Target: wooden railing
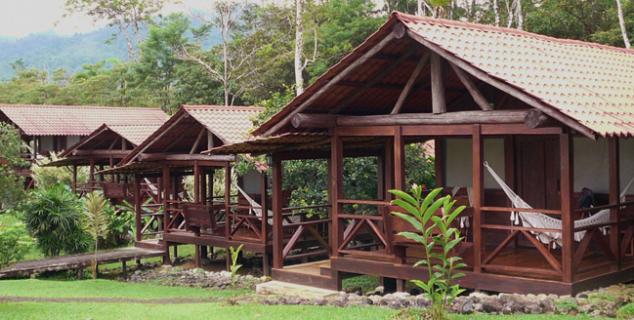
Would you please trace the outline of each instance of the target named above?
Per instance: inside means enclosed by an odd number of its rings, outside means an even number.
[[[327,256],[330,252],[330,247],[328,243],[328,237],[330,224],[331,220],[329,211],[330,205],[315,205],[299,207],[289,207],[282,209],[283,219],[283,224],[282,228],[285,242],[282,252],[283,259],[304,259],[316,256]]]
[[[390,202],[379,200],[363,200],[341,199],[336,201],[339,209],[337,217],[338,230],[343,230],[338,238],[337,248],[338,254],[347,255],[372,256],[389,257],[393,255],[391,219],[389,216],[389,210]],[[361,206],[375,209],[373,210],[364,210],[360,212],[355,208]]]

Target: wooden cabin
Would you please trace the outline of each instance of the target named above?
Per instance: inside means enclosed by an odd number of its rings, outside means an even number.
[[[96,106],[35,105],[22,105],[0,104],[0,121],[12,124],[19,130],[23,139],[31,148],[30,154],[24,156],[32,161],[40,156],[46,157],[51,152],[60,152],[77,143],[105,123],[109,125],[137,125],[141,123],[148,125],[160,125],[167,119],[167,115],[157,108],[110,107]]]
[[[503,292],[568,294],[634,279],[632,187],[634,169],[634,87],[634,51],[578,41],[553,38],[512,29],[413,16],[395,12],[384,25],[253,133],[254,137],[241,143],[212,148],[210,154],[270,154],[273,222],[273,279],[336,289],[341,288],[341,278],[354,274],[375,275],[403,290],[405,280],[418,279],[425,273],[412,263],[423,257],[421,247],[396,235],[409,227],[392,215],[390,188],[409,190],[405,182],[405,145],[435,140],[435,183],[468,207],[459,220],[465,239],[456,252],[468,265],[460,284],[467,288]],[[288,257],[298,240],[314,236],[309,227],[324,221],[289,223],[285,220],[286,193],[283,189],[283,168],[290,159],[328,159],[329,175],[328,258],[302,263]],[[343,159],[362,156],[376,158],[378,196],[373,199],[352,198],[344,189]]]
[[[261,220],[266,218],[266,204],[260,205],[260,195],[261,175],[256,172],[249,172],[236,179],[232,177],[233,156],[215,156],[200,154],[207,149],[243,141],[248,135],[255,117],[263,109],[254,107],[232,106],[186,105],[123,158],[116,168],[105,172],[134,176],[133,190],[136,216],[137,246],[165,248],[168,260],[170,245],[176,250],[178,244],[196,244],[196,261],[197,265],[216,248],[237,247],[244,243],[244,250],[263,255],[266,259],[271,247]],[[142,183],[148,180],[157,181],[156,190],[146,190]]]
[[[112,167],[119,163],[137,146],[160,127],[159,123],[153,124],[117,125],[103,124],[89,135],[64,151],[59,155],[60,159],[47,164],[45,166],[70,167],[72,171],[72,191],[83,194],[97,190],[102,190],[105,197],[118,204],[124,200],[132,202],[133,197],[127,175],[96,173]],[[87,182],[78,185],[78,171],[79,167],[88,167]],[[144,188],[151,188],[152,181],[148,180],[143,182]]]

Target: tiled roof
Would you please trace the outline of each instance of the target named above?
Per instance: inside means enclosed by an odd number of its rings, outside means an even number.
[[[252,129],[255,116],[264,110],[263,108],[257,107],[233,106],[197,105],[186,105],[182,107],[193,117],[222,140],[226,144],[234,143],[243,141],[248,138],[250,130]]]
[[[573,40],[559,39],[517,30],[446,20],[423,18],[397,13],[396,17],[415,33],[475,67],[537,98],[546,104],[555,108],[600,135],[634,135],[634,50],[613,47]]]
[[[300,104],[306,101],[333,78],[389,33],[394,25],[402,23],[411,37],[423,45],[446,57],[462,63],[464,69],[477,78],[488,77],[493,85],[523,101],[531,100],[549,115],[588,135],[615,136],[634,136],[634,50],[613,47],[574,40],[560,39],[512,29],[455,21],[414,16],[395,12],[383,26],[352,52],[331,68],[301,95],[295,98],[277,114],[253,132],[254,134],[279,135],[283,130],[270,131],[276,123],[287,121]],[[503,86],[510,88],[515,92],[503,90]]]
[[[103,124],[114,125],[136,125],[140,124],[151,125],[160,125],[168,119],[167,115],[158,108],[109,107],[97,106],[72,106],[50,105],[12,105],[0,104],[0,112],[20,129],[25,135],[36,136],[70,135],[87,136]]]
[[[160,124],[153,124],[149,125],[142,124],[138,125],[111,125],[107,126],[112,130],[133,144],[138,145],[143,142],[143,141],[160,127]]]

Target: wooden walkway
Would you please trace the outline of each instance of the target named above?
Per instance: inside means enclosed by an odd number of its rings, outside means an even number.
[[[16,263],[4,269],[0,270],[0,278],[26,276],[36,273],[50,271],[73,270],[91,266],[94,257],[93,253],[85,253],[83,254],[53,257],[47,259],[27,261]],[[122,262],[125,273],[125,261],[162,256],[164,252],[160,250],[156,250],[136,247],[129,247],[103,251],[99,251],[97,258],[97,264],[117,262]]]

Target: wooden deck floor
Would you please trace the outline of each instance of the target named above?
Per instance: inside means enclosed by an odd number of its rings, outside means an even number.
[[[91,265],[94,257],[93,253],[87,253],[83,254],[71,255],[54,257],[46,259],[26,261],[14,264],[4,269],[0,270],[0,278],[6,277],[27,276],[34,273],[50,271],[54,271],[71,270]],[[99,251],[97,258],[98,264],[126,261],[159,256],[163,256],[163,251],[136,247],[129,247],[103,251]]]

